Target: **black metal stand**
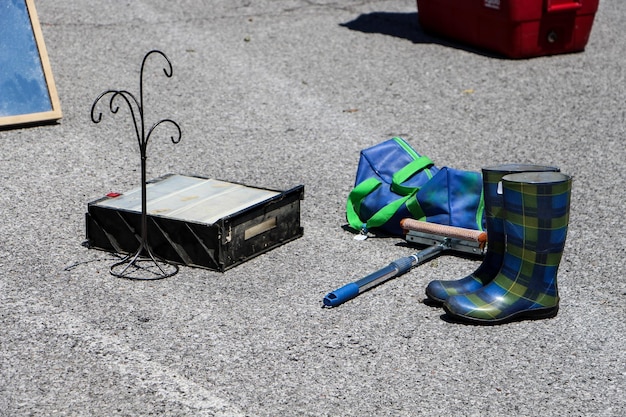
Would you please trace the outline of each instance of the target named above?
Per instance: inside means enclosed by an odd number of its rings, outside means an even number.
[[[178,266],[163,261],[157,260],[148,243],[147,230],[147,180],[146,176],[147,144],[152,134],[157,127],[163,124],[169,124],[175,128],[178,134],[170,137],[173,144],[179,143],[181,138],[181,130],[179,125],[171,119],[163,119],[155,123],[146,131],[145,127],[143,93],[143,75],[146,62],[149,56],[153,54],[161,56],[168,64],[162,68],[164,73],[168,78],[173,74],[171,62],[163,52],[156,50],[151,50],[144,56],[141,67],[139,91],[139,100],[132,94],[125,90],[108,90],[99,95],[92,105],[91,112],[91,118],[94,123],[99,123],[102,119],[101,111],[96,116],[95,111],[97,103],[106,96],[110,94],[109,109],[111,113],[116,114],[119,110],[118,102],[126,103],[133,121],[141,156],[141,184],[142,198],[141,231],[140,235],[136,235],[139,241],[139,247],[134,254],[129,254],[120,261],[111,266],[110,271],[112,275],[123,278],[143,280],[150,280],[166,278],[175,275],[178,271]]]

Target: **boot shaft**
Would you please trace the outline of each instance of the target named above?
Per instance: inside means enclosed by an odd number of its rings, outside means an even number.
[[[502,180],[506,220],[504,224],[506,239],[506,249],[501,274],[520,286],[533,289],[534,297],[558,297],[556,278],[566,239],[569,219],[571,188],[571,177],[557,172],[537,172],[506,175]]]
[[[504,164],[495,166],[482,168],[485,209],[487,220],[499,219],[503,219],[503,202],[501,182],[503,177],[510,174],[529,172],[559,172],[559,168],[550,166],[522,164]]]
[[[517,173],[530,172],[558,172],[560,168],[540,165],[516,164],[503,164],[482,169],[483,177],[483,186],[485,209],[486,226],[488,238],[488,255],[486,260],[486,264],[493,263],[494,275],[500,266],[505,247],[504,244],[505,240],[504,219],[505,214],[504,207],[502,185],[502,178],[506,175]]]
[[[503,178],[503,194],[506,213],[505,229],[507,252],[516,251],[522,248],[526,251],[536,252],[537,256],[562,253],[565,243],[569,220],[571,188],[571,177],[564,174],[553,172],[529,172],[508,175]]]

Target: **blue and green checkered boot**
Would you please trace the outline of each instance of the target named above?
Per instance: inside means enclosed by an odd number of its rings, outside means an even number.
[[[455,319],[485,324],[495,324],[523,318],[535,319],[553,317],[558,313],[559,301],[557,285],[557,272],[564,248],[568,226],[571,189],[571,177],[557,172],[533,172],[506,175],[502,178],[505,218],[504,226],[506,238],[504,258],[499,272],[490,283],[473,292],[449,297],[443,306],[446,312]]]
[[[426,288],[426,295],[433,301],[441,303],[447,300],[449,296],[472,292],[489,283],[498,273],[502,264],[504,253],[504,220],[502,194],[500,182],[503,176],[508,174],[524,172],[550,171],[555,172],[560,170],[555,167],[520,164],[505,164],[482,169],[486,224],[488,245],[484,260],[477,270],[471,274],[463,278],[455,280],[439,280],[431,281]]]

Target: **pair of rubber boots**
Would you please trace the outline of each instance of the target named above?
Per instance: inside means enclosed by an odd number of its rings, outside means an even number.
[[[484,324],[496,324],[523,319],[537,319],[553,317],[558,313],[559,299],[557,284],[557,272],[564,248],[568,226],[571,188],[571,177],[561,173],[554,167],[531,165],[508,164],[483,169],[483,184],[488,245],[484,260],[475,272],[464,278],[452,281],[435,280],[429,283],[425,294],[433,301],[442,303],[447,314],[456,320]]]

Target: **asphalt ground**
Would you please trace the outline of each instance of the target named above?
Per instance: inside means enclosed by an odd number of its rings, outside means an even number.
[[[410,0],[148,1],[37,0],[37,7],[63,111],[61,123],[0,131],[0,416],[420,416],[626,416],[624,213],[626,97],[626,1],[601,0],[586,52],[522,60],[506,60],[425,34],[417,23],[416,5]],[[438,165],[471,170],[501,163],[537,163],[555,165],[573,177],[571,218],[565,251],[559,271],[560,311],[554,319],[516,322],[499,326],[467,326],[444,320],[442,309],[424,304],[424,288],[430,280],[460,278],[480,265],[478,260],[445,255],[382,285],[335,309],[321,308],[324,294],[414,252],[398,238],[372,238],[360,243],[345,228],[345,200],[352,187],[360,150],[399,135]],[[152,138],[148,150],[148,178],[171,173],[198,175],[276,189],[305,184],[301,215],[305,236],[223,273],[186,267],[169,279],[148,282],[119,279],[109,275],[112,255],[83,247],[87,204],[111,191],[124,192],[140,184],[139,155],[129,118],[106,113],[98,126],[91,122],[89,111],[97,95],[109,88],[137,91],[141,58],[155,47],[169,56],[175,74],[169,79],[149,63],[146,78],[147,118],[172,117],[182,128],[182,140],[175,146],[166,137]]]

